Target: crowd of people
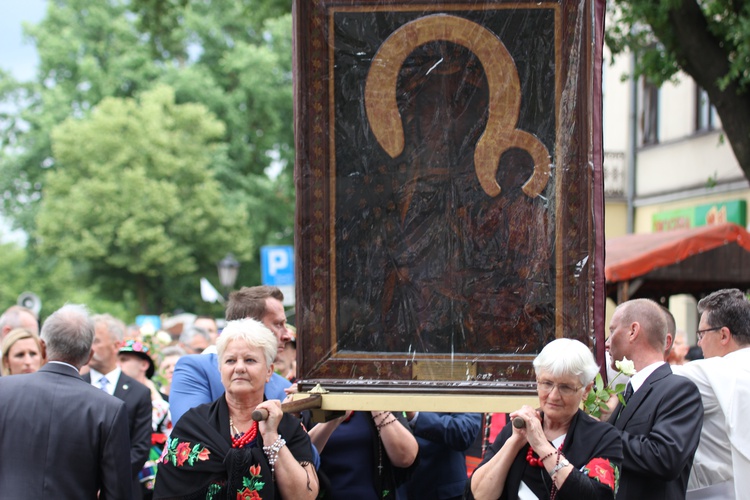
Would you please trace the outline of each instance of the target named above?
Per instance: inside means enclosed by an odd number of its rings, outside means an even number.
[[[2,375],[0,382],[0,490],[0,498],[151,499],[169,498],[306,499],[608,499],[750,499],[750,439],[740,425],[750,398],[750,303],[740,290],[719,290],[700,300],[697,339],[706,359],[691,360],[684,332],[679,332],[669,311],[650,299],[635,299],[619,304],[612,317],[607,342],[608,364],[630,359],[635,369],[623,394],[612,396],[598,419],[581,410],[600,370],[589,347],[576,340],[561,338],[548,343],[533,361],[539,407],[524,406],[508,415],[508,422],[486,450],[478,467],[467,474],[465,452],[482,432],[481,414],[388,411],[349,411],[323,423],[282,411],[282,402],[296,391],[296,331],[286,323],[282,292],[273,286],[242,287],[228,298],[223,330],[212,317],[195,317],[168,332],[130,326],[108,314],[93,314],[83,305],[67,305],[48,316],[41,326],[33,311],[13,305],[0,316]]]

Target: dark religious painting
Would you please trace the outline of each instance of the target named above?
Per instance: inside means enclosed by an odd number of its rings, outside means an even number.
[[[602,137],[593,120],[600,97],[594,69],[594,6],[588,1],[544,2],[460,1],[444,3],[302,0],[295,3],[295,63],[297,227],[297,312],[302,389],[319,382],[331,390],[411,390],[513,393],[528,390],[533,377],[530,362],[546,343],[558,337],[576,338],[595,347],[595,283],[600,270],[601,229],[600,168],[595,149]]]

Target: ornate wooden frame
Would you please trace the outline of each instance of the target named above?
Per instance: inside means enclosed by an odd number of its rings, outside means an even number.
[[[604,271],[594,264],[604,235],[595,230],[595,220],[602,212],[594,184],[601,180],[593,159],[596,139],[592,119],[596,93],[593,66],[594,12],[590,0],[532,1],[491,1],[459,0],[437,3],[390,0],[296,0],[294,6],[294,48],[297,217],[296,234],[297,312],[300,385],[304,391],[319,383],[329,390],[377,392],[400,391],[494,394],[529,394],[533,387],[532,360],[545,342],[557,337],[576,338],[593,347],[603,334],[594,332],[595,316],[604,312],[594,305],[594,284]],[[478,181],[487,196],[497,196],[498,152],[512,146],[527,150],[534,163],[534,173],[522,188],[527,197],[547,196],[554,245],[550,264],[554,269],[549,302],[555,321],[536,345],[497,352],[423,352],[342,348],[338,322],[342,303],[342,282],[337,279],[337,260],[347,253],[340,227],[363,221],[347,215],[358,209],[344,204],[342,169],[336,158],[358,153],[342,142],[341,129],[351,128],[377,151],[384,165],[403,151],[403,129],[393,93],[399,73],[387,67],[408,58],[411,50],[430,40],[444,40],[469,49],[488,67],[502,67],[519,50],[503,52],[508,32],[498,33],[493,27],[529,18],[549,23],[553,55],[540,70],[550,72],[546,78],[554,81],[554,116],[550,118],[554,133],[546,142],[516,126],[520,101],[524,99],[524,80],[514,82],[507,71],[485,72],[490,104],[487,132],[494,112],[500,124],[477,141],[473,156]],[[342,91],[364,90],[345,99],[368,109],[350,124],[341,111]],[[347,67],[339,55],[342,43],[360,39],[363,58]],[[363,61],[371,61],[370,69],[350,71]],[[350,29],[360,20],[371,24],[359,31]],[[553,165],[542,160],[549,150]],[[372,271],[365,266],[358,270],[363,276]],[[498,46],[488,32],[503,42]],[[347,78],[357,80],[348,89]],[[495,96],[492,89],[505,89]]]

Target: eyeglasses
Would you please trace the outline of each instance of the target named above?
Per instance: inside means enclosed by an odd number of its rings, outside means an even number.
[[[696,335],[697,341],[701,341],[705,334],[711,331],[721,330],[720,329],[724,327],[723,326],[719,327],[715,327],[696,331]]]
[[[547,394],[551,393],[554,388],[557,387],[558,392],[561,396],[566,397],[571,396],[578,392],[583,386],[575,387],[565,384],[556,384],[552,382],[548,381],[537,382],[537,388],[540,393]]]

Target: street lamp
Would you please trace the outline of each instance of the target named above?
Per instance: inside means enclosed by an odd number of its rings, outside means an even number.
[[[232,253],[229,253],[217,264],[220,284],[224,289],[228,299],[228,294],[234,285],[237,279],[240,263],[235,258]]]

